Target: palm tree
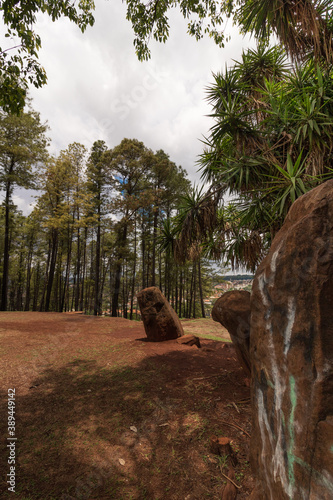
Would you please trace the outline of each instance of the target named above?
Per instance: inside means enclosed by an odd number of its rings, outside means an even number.
[[[210,135],[205,141],[206,148],[200,159],[203,180],[211,184],[209,193],[200,192],[192,200],[186,200],[187,210],[181,210],[178,218],[179,232],[178,243],[182,249],[186,243],[189,248],[203,244],[210,254],[228,259],[233,266],[244,265],[253,271],[269,247],[272,239],[281,226],[288,210],[295,199],[332,174],[332,148],[333,120],[332,95],[333,87],[331,71],[321,69],[312,62],[292,70],[281,48],[268,48],[261,45],[257,51],[248,51],[234,67],[223,74],[214,75],[215,82],[208,90],[208,99],[213,107],[212,117],[216,120]],[[211,206],[211,223],[200,224],[199,209],[204,206]],[[233,202],[227,206],[221,206],[221,197],[227,194],[233,196]],[[215,198],[209,196],[214,192]]]
[[[193,187],[187,194],[183,196],[178,207],[178,213],[173,222],[173,236],[177,238],[173,245],[174,253],[177,260],[182,261],[189,259],[194,261],[200,257],[202,251],[201,246],[202,239],[208,236],[216,226],[216,216],[219,199],[219,189],[214,192],[204,193],[202,188]]]
[[[194,296],[193,303],[193,317],[195,317],[196,305],[196,292],[195,288],[197,283],[199,290],[201,312],[201,316],[205,318],[204,296],[203,291],[201,262],[203,251],[201,240],[204,235],[207,237],[212,231],[216,224],[216,206],[218,199],[211,192],[209,196],[203,194],[203,188],[199,189],[194,187],[182,198],[178,208],[178,213],[172,220],[169,218],[164,221],[161,233],[159,238],[160,250],[165,252],[168,259],[175,258],[176,264],[185,264],[189,261],[193,261],[191,287]]]
[[[333,32],[332,17],[332,2],[328,0],[319,0],[315,2],[310,0],[245,0],[236,11],[236,19],[245,32],[253,33],[259,40],[268,40],[271,34],[275,33],[284,46],[287,53],[294,61],[303,61],[311,56],[318,62],[323,61],[327,64],[331,64],[333,60],[333,47],[332,36]]]

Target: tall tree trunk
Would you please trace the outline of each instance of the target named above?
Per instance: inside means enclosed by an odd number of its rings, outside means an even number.
[[[184,317],[187,318],[188,318],[189,300],[189,284],[188,273],[188,269],[186,273],[185,271],[184,287],[185,285],[184,298],[185,296],[184,305]]]
[[[134,225],[134,254],[133,267],[133,271],[131,293],[131,297],[130,316],[130,320],[134,319],[133,318],[133,306],[134,302],[135,286],[136,269],[137,249],[137,237],[136,224],[136,220],[135,218]]]
[[[23,250],[22,248],[20,252],[19,263],[18,276],[17,280],[16,301],[15,310],[20,311],[22,310],[23,302],[23,272],[24,274],[23,265]]]
[[[194,279],[194,268],[192,267],[191,281],[190,292],[190,298],[187,313],[187,317],[189,318],[191,317],[193,300]]]
[[[35,276],[34,281],[34,285],[33,300],[32,309],[33,311],[37,311],[38,300],[39,296],[40,278],[40,262],[38,259],[36,269],[34,274]]]
[[[182,281],[183,277],[183,274],[181,269],[180,273],[180,277],[179,294],[179,309],[178,307],[179,314],[180,319],[182,316],[182,303],[183,285]]]
[[[167,283],[167,298],[168,302],[170,302],[171,286],[171,276],[172,266],[171,262],[169,258],[167,258],[168,262],[168,266]]]
[[[85,290],[86,272],[86,262],[87,242],[88,229],[86,226],[84,232],[83,253],[82,274],[82,280],[80,293],[79,306],[79,311],[83,311],[84,309]]]
[[[112,303],[112,309],[111,313],[112,317],[117,317],[118,313],[117,314],[118,308],[120,290],[121,276],[122,267],[121,263],[117,263],[116,267],[115,276],[115,281],[113,294]]]
[[[123,253],[127,238],[127,223],[125,220],[123,230],[121,231],[119,243],[119,250],[117,262],[116,266],[115,279],[115,283],[113,296],[112,303],[112,317],[117,317],[117,313],[119,300],[120,288],[122,265]]]
[[[193,317],[195,320],[196,316],[196,261],[194,261],[193,264]]]
[[[94,268],[93,264],[94,254],[94,242],[92,239],[91,243],[90,260],[90,278],[87,282],[86,291],[86,305],[85,310],[91,312],[93,309],[91,302],[92,288],[91,283],[93,282],[94,276]]]
[[[146,287],[149,287],[149,283],[150,269],[151,259],[150,250],[150,246],[148,246],[147,257],[147,263],[146,267],[147,271],[146,276]]]
[[[159,255],[158,259],[159,263],[159,287],[162,293],[163,293],[162,286],[162,253],[163,252],[159,251]]]
[[[52,247],[51,252],[50,267],[47,285],[45,304],[45,312],[49,312],[51,294],[56,264],[57,255],[58,247],[58,230],[54,228],[52,230]]]
[[[164,269],[165,267],[164,274],[164,293],[165,297],[167,297],[168,289],[168,272],[169,274],[168,258],[167,253],[165,253],[165,264]]]
[[[144,221],[143,215],[142,217],[141,235],[142,241],[142,289],[146,288],[145,287],[145,268],[146,256],[145,252],[146,248],[145,240]]]
[[[72,243],[73,233],[68,227],[68,241],[67,256],[66,263],[65,278],[63,287],[63,291],[61,299],[60,312],[63,312],[66,300],[67,295],[68,297],[69,282],[70,266],[71,262],[72,248]]]
[[[44,309],[44,302],[47,284],[48,278],[49,269],[51,257],[51,248],[52,244],[51,242],[51,238],[49,238],[48,247],[48,252],[46,265],[44,282],[42,294],[39,308],[39,312],[43,311]]]
[[[103,294],[105,283],[106,277],[109,267],[111,264],[111,258],[109,258],[107,263],[105,267],[104,265],[102,272],[102,276],[99,293],[99,303],[101,308],[101,312],[102,312],[103,298]]]
[[[27,260],[26,284],[25,299],[24,311],[29,311],[30,307],[30,299],[31,279],[31,270],[33,251],[33,236],[32,234],[29,244]]]
[[[9,266],[10,231],[10,206],[12,186],[10,181],[6,181],[5,207],[5,226],[4,243],[3,266],[2,288],[1,295],[1,299],[0,310],[5,311],[7,310],[8,290]],[[14,162],[12,160],[9,172],[10,175],[13,170],[14,166]]]
[[[77,231],[77,251],[76,272],[76,277],[75,298],[75,306],[74,304],[75,311],[79,311],[80,291],[80,286],[81,282],[80,277],[81,268],[80,270],[81,264],[81,252],[80,229],[78,226]]]
[[[62,298],[62,284],[63,280],[62,279],[63,275],[62,260],[64,242],[63,238],[59,243],[57,254],[57,262],[53,287],[53,300],[52,305],[53,310],[60,312],[60,306]]]
[[[126,320],[127,318],[127,312],[126,293],[126,264],[123,265],[123,270],[122,275],[123,273],[122,286],[122,300],[123,306],[122,304],[123,316]]]
[[[176,265],[175,285],[175,311],[177,315],[178,313],[178,265]]]
[[[109,279],[109,314],[110,316],[112,309],[112,296],[113,286],[112,271],[112,267],[110,264]]]
[[[73,283],[73,289],[71,299],[71,305],[69,309],[71,311],[75,310],[76,311],[78,310],[76,309],[75,308],[75,296],[77,281],[76,271],[75,271]]]
[[[203,293],[202,283],[201,268],[201,260],[199,256],[198,263],[198,277],[199,285],[200,299],[201,305],[202,317],[205,318],[205,311]]]
[[[157,238],[157,234],[158,220],[159,210],[157,206],[153,207],[155,209],[153,221],[153,238],[152,259],[152,267],[151,282],[151,286],[155,286],[156,282],[155,276],[156,262],[156,254]]]
[[[100,310],[99,290],[100,282],[99,284],[100,276],[100,259],[101,237],[101,222],[100,207],[99,205],[98,216],[97,236],[96,238],[95,269],[95,285],[94,308],[94,315],[99,315],[101,311]]]

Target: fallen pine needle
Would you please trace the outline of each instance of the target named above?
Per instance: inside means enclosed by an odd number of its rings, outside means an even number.
[[[243,399],[242,399],[236,402],[236,403],[240,405],[243,404],[249,404],[251,400],[251,398],[245,398]]]
[[[230,423],[223,420],[219,420],[219,422],[223,423],[232,427],[234,427],[240,430],[244,433],[250,438],[251,438],[250,434],[246,433],[248,432],[244,430],[244,429],[239,426],[235,424]]]
[[[233,401],[232,404],[238,413],[240,413],[240,412],[237,406]]]
[[[208,376],[204,377],[192,378],[192,380],[201,380],[213,378],[223,375],[221,374],[215,374],[217,375]]]
[[[241,486],[238,486],[235,482],[222,472],[222,468],[220,464],[220,466],[221,474],[229,481],[238,489],[241,489]]]

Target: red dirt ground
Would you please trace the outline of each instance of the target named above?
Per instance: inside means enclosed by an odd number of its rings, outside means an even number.
[[[248,499],[253,483],[248,463],[250,424],[249,389],[246,384],[245,375],[236,358],[233,346],[228,343],[201,339],[202,348],[182,346],[173,341],[158,343],[147,343],[142,323],[116,318],[94,317],[75,314],[43,313],[0,313],[1,362],[0,387],[2,399],[0,411],[1,452],[0,465],[1,475],[0,498],[11,498],[5,476],[9,472],[7,440],[7,412],[8,388],[15,388],[16,447],[15,452],[15,497],[21,500],[40,499],[70,500],[79,499],[202,500],[206,498],[219,499],[226,480],[221,472],[228,475],[230,458],[214,455],[209,448],[212,435],[230,437],[238,463],[235,469],[235,482],[239,487],[237,500]]]

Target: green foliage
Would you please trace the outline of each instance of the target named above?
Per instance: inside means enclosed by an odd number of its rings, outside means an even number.
[[[3,204],[5,216],[4,225],[5,226],[4,237],[1,291],[1,310],[7,310],[9,269],[10,263],[10,254],[12,231],[12,214],[14,207],[12,202],[12,198],[14,187],[18,186],[26,188],[36,188],[34,172],[34,168],[40,165],[47,157],[47,153],[46,149],[47,141],[45,134],[48,126],[41,124],[39,114],[33,111],[23,113],[18,116],[12,115],[8,115],[2,111],[0,114],[0,188],[4,191],[5,195]]]
[[[33,84],[37,89],[47,82],[45,70],[38,62],[38,52],[42,44],[40,36],[34,30],[37,14],[42,13],[48,15],[54,22],[61,17],[66,17],[73,22],[84,32],[88,25],[93,25],[94,21],[92,14],[95,3],[91,0],[80,0],[76,8],[75,2],[50,0],[46,1],[30,1],[18,2],[14,0],[5,0],[0,3],[0,12],[2,13],[3,21],[7,28],[5,35],[6,39],[11,41],[7,48],[0,47],[0,81],[1,85],[0,96],[0,106],[5,110],[14,113],[19,113],[24,107],[28,85]]]
[[[332,63],[333,49],[332,40],[332,2],[328,0],[311,1],[245,0],[238,4],[235,14],[235,18],[244,32],[254,34],[258,40],[268,41],[273,33],[277,35],[291,59],[300,61],[312,57],[318,62]]]
[[[224,15],[229,16],[231,11],[232,1],[227,1],[222,4],[214,0],[155,0],[151,2],[144,2],[141,0],[126,0],[127,6],[127,19],[131,21],[135,35],[134,44],[137,55],[140,60],[147,60],[150,56],[150,51],[148,47],[149,40],[153,37],[156,41],[165,43],[169,35],[169,23],[167,14],[169,9],[178,6],[182,14],[185,19],[189,19],[188,26],[188,33],[193,36],[198,40],[205,34],[209,34],[220,47],[223,47],[224,35],[219,29],[223,22]]]
[[[31,110],[18,116],[8,114],[4,112],[0,112],[0,188],[5,189],[9,182],[12,190],[15,185],[26,188],[31,188],[36,187],[32,170],[38,163],[42,163],[47,156],[46,147],[48,143],[45,133],[48,129],[47,125],[41,123],[39,114]]]
[[[87,186],[87,191],[91,197],[92,207],[92,213],[96,212],[99,214],[99,218],[105,212],[107,204],[109,200],[108,191],[108,187],[110,183],[110,174],[109,163],[106,154],[108,149],[106,143],[101,140],[94,142],[90,152],[90,155],[86,166]]]
[[[183,261],[187,259],[195,260],[199,258],[202,252],[201,243],[202,238],[208,237],[216,225],[216,208],[218,197],[210,196],[203,192],[203,188],[193,187],[187,194],[183,195],[178,206],[177,214],[173,220],[174,228],[174,234],[177,235],[177,240],[174,245],[175,252],[175,256],[179,261]]]
[[[275,165],[278,175],[270,175],[270,183],[271,187],[266,188],[269,195],[273,195],[276,200],[274,208],[278,210],[278,214],[280,217],[283,213],[285,216],[287,211],[286,207],[289,207],[291,203],[294,203],[296,199],[307,192],[311,186],[311,182],[305,187],[304,178],[304,174],[306,167],[306,163],[304,159],[301,163],[302,157],[302,152],[301,152],[294,164],[288,152],[287,156],[286,169],[281,168],[279,165]]]
[[[126,223],[130,219],[139,208],[145,205],[145,193],[148,179],[151,174],[151,170],[154,160],[154,154],[141,142],[135,139],[123,139],[120,144],[108,152],[108,163],[110,170],[110,184],[117,194],[112,201],[110,207],[115,214],[120,214],[126,218]]]
[[[206,33],[222,48],[224,41],[224,34],[221,26],[224,20],[232,15],[234,19],[244,33],[251,33],[259,40],[267,44],[274,32],[291,58],[298,61],[314,58],[317,62],[332,63],[333,53],[332,36],[333,32],[332,11],[332,0],[309,1],[283,0],[276,0],[272,3],[268,0],[241,0],[237,2],[230,0],[219,2],[215,0],[154,0],[147,3],[142,0],[126,0],[127,6],[127,19],[131,21],[135,36],[134,43],[137,54],[140,60],[148,59],[150,55],[148,44],[151,37],[160,42],[165,42],[169,35],[168,11],[172,8],[178,7],[185,19],[189,19],[188,28],[188,33],[198,40]]]
[[[0,209],[0,282],[7,268],[8,287],[4,292],[7,310],[83,311],[98,314],[105,310],[134,319],[139,317],[135,296],[139,289],[155,284],[160,287],[180,315],[189,317],[202,315],[204,309],[198,300],[196,289],[199,283],[204,294],[210,290],[209,277],[211,272],[206,265],[188,261],[181,265],[176,263],[167,245],[163,248],[158,245],[162,235],[170,224],[170,217],[174,214],[182,194],[189,189],[190,184],[183,169],[175,165],[164,151],[153,152],[141,142],[134,139],[125,139],[112,150],[102,141],[95,141],[89,155],[82,144],[72,143],[55,158],[46,158],[40,149],[38,174],[26,161],[27,172],[17,169],[15,180],[16,185],[38,185],[41,191],[32,213],[26,217],[16,211],[11,199]],[[31,155],[39,141],[35,136],[34,143],[21,151],[19,142],[8,151],[17,153],[23,162],[23,152]],[[7,233],[7,256],[9,247],[8,236],[10,232],[10,261],[4,259]],[[11,114],[8,124],[20,118]],[[21,134],[27,125],[21,117]],[[29,174],[29,184],[24,176]]]
[[[252,33],[260,40],[268,43],[271,34],[275,33],[290,56],[298,61],[313,57],[317,61],[332,62],[333,52],[332,36],[333,30],[331,0],[321,0],[317,2],[292,0],[291,2],[283,1],[242,0],[238,3],[231,0],[220,2],[216,0],[155,0],[148,2],[141,0],[125,0],[127,5],[126,17],[133,25],[135,50],[139,60],[146,60],[150,57],[149,42],[151,38],[159,42],[166,42],[170,29],[168,15],[169,9],[178,7],[184,18],[188,20],[188,33],[199,41],[206,33],[222,48],[224,44],[225,37],[222,27],[224,20],[232,15],[243,31]],[[33,30],[38,12],[47,15],[54,21],[62,17],[66,17],[73,22],[83,31],[95,22],[93,16],[94,4],[93,0],[80,0],[75,7],[75,2],[65,1],[35,1],[17,2],[13,0],[4,0],[0,5],[4,23],[7,27],[6,38],[12,40],[12,46],[0,49],[0,79],[1,83],[0,104],[5,110],[18,113],[23,108],[29,83],[38,88],[45,84],[47,79],[44,69],[38,64],[38,51],[41,46],[40,36]],[[262,76],[268,77],[262,65]],[[249,72],[250,78],[257,75]]]
[[[208,138],[204,141],[205,149],[200,159],[202,178],[211,185],[207,193],[193,193],[193,200],[188,196],[183,199],[183,207],[174,222],[176,234],[173,245],[177,252],[179,247],[188,251],[194,246],[197,252],[216,259],[224,258],[235,267],[242,265],[253,271],[264,256],[274,236],[281,226],[292,203],[298,198],[316,185],[332,176],[333,94],[332,68],[321,67],[313,62],[291,68],[282,49],[278,47],[269,48],[261,44],[256,51],[251,49],[243,54],[241,60],[222,73],[214,75],[214,83],[208,88],[207,97],[213,108],[212,116],[215,121]],[[200,207],[210,207],[211,212],[207,220],[200,222]],[[233,195],[233,201],[226,206],[222,200],[225,195]]]

